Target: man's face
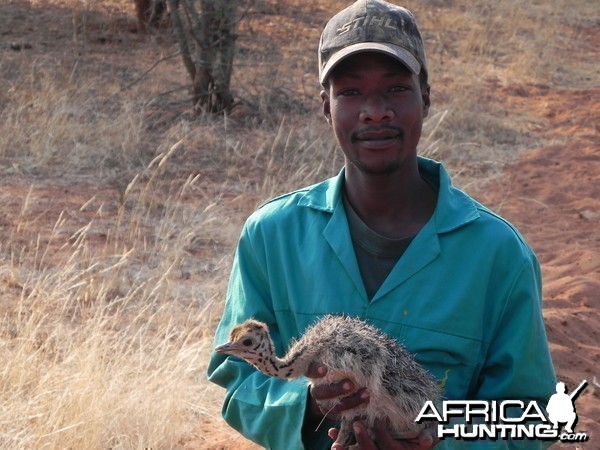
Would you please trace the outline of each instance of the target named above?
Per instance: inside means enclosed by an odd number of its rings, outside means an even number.
[[[323,102],[323,110],[345,155],[347,172],[357,170],[367,174],[391,174],[398,170],[407,159],[416,159],[416,150],[421,134],[423,119],[427,116],[429,105],[429,88],[422,90],[418,77],[411,72],[397,60],[383,54],[374,52],[364,52],[348,57],[337,66],[329,78],[329,86],[321,94]]]

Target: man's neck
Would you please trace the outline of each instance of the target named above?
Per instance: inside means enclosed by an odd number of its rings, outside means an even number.
[[[395,172],[390,174],[378,175],[367,174],[354,170],[346,171],[345,192],[349,202],[368,227],[382,235],[391,238],[402,238],[408,235],[416,235],[433,214],[437,200],[437,193],[431,185],[423,179],[417,167],[413,169]]]

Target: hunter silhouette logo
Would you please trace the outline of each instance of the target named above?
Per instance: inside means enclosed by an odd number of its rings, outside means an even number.
[[[418,424],[425,420],[434,420],[438,423],[437,428],[438,439],[454,438],[460,440],[507,440],[559,440],[563,442],[584,442],[589,440],[589,435],[584,432],[573,432],[577,419],[574,401],[587,385],[587,380],[583,380],[571,394],[567,394],[565,383],[559,382],[556,386],[556,394],[551,395],[545,411],[536,401],[510,400],[495,401],[475,400],[445,400],[440,405],[428,400],[415,420]],[[566,424],[562,432],[559,428],[559,424]]]
[[[556,393],[552,395],[546,408],[550,422],[553,424],[553,429],[559,429],[559,423],[566,423],[564,431],[560,436],[560,440],[570,440],[568,436],[575,436],[573,428],[577,420],[577,416],[574,404],[575,399],[587,385],[587,380],[583,380],[575,390],[570,394],[566,394],[566,387],[564,383],[560,382],[556,383]]]

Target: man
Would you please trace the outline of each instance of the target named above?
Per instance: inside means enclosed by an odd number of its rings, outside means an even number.
[[[250,316],[267,323],[272,331],[278,355],[312,322],[324,314],[346,314],[361,317],[401,341],[440,382],[446,399],[534,399],[545,403],[554,389],[555,379],[542,319],[540,269],[535,256],[515,228],[451,185],[449,176],[439,163],[416,156],[423,122],[430,108],[430,91],[422,39],[412,14],[405,9],[378,0],[361,0],[334,16],[324,28],[319,47],[319,70],[323,111],[345,156],[345,165],[339,176],[267,202],[247,220],[240,238],[229,285],[224,314],[216,334],[216,343],[226,342],[229,329]],[[333,446],[326,433],[340,411],[368,401],[368,392],[356,389],[348,380],[308,391],[304,380],[290,382],[266,377],[241,360],[213,355],[208,371],[210,380],[228,389],[222,412],[227,422],[246,436],[269,449],[324,449]],[[359,449],[432,448],[432,436],[419,436],[403,441],[393,441],[382,423],[374,431],[377,444],[370,437],[360,420],[354,426]],[[320,411],[319,400],[340,397],[334,411]],[[323,376],[328,368],[315,366],[308,371],[311,377]],[[455,448],[465,442],[443,440],[438,447]],[[505,444],[491,441],[494,449]],[[334,427],[328,433],[335,438]]]

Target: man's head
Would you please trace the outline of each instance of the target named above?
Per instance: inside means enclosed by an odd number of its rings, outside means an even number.
[[[379,0],[358,0],[354,4],[335,15],[327,24],[322,33],[319,48],[319,80],[323,86],[327,86],[329,77],[334,69],[346,58],[361,52],[379,52],[391,56],[399,61],[420,78],[422,84],[427,85],[427,67],[423,43],[420,32],[413,16],[407,9]]]
[[[319,48],[320,78],[323,88],[321,95],[323,103],[323,113],[332,127],[337,140],[345,156],[346,178],[352,177],[354,173],[388,176],[399,171],[416,169],[416,155],[424,118],[428,115],[430,104],[430,90],[426,80],[427,71],[421,36],[411,13],[404,9],[379,0],[361,0],[334,16],[325,27]]]

